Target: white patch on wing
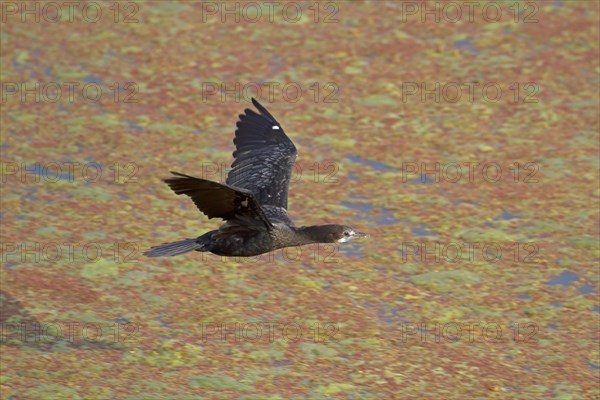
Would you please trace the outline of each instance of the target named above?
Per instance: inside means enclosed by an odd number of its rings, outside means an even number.
[[[247,207],[248,205],[248,199],[245,199],[245,200],[241,202],[241,204],[243,207]]]
[[[278,127],[280,126],[276,126],[276,125],[272,127],[272,129],[277,130],[281,129]]]

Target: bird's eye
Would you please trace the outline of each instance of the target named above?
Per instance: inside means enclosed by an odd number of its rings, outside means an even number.
[[[344,231],[343,235],[344,233],[344,236],[350,236],[350,233],[348,231]]]

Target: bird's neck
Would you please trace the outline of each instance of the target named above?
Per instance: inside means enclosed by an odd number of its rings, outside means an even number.
[[[322,243],[326,243],[328,241],[325,237],[326,232],[323,230],[321,225],[314,225],[312,226],[304,226],[296,228],[293,228],[297,236],[297,238],[301,240],[303,244]]]

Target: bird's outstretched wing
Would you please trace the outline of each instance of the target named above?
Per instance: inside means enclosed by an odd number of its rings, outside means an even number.
[[[175,176],[164,180],[177,195],[184,194],[190,197],[200,211],[210,218],[220,218],[245,228],[264,230],[269,230],[273,228],[272,224],[268,220],[252,192],[243,189],[233,188],[227,185],[206,180],[171,171]]]
[[[257,201],[264,209],[268,216],[287,220],[287,210],[288,188],[297,152],[293,143],[286,135],[281,126],[271,114],[257,101],[253,97],[252,102],[260,114],[249,108],[239,116],[234,142],[236,149],[233,154],[235,160],[225,182],[231,186],[248,190],[253,193]]]

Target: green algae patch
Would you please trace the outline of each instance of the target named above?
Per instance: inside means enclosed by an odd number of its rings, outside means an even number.
[[[478,283],[481,279],[478,275],[472,272],[464,270],[454,270],[448,271],[432,272],[418,275],[411,277],[411,281],[420,286],[422,286],[434,291],[443,292],[448,292]]]
[[[253,390],[252,386],[241,383],[234,379],[228,376],[198,375],[200,376],[194,376],[189,378],[189,382],[190,386],[198,388],[203,388],[223,390],[248,391]]]
[[[340,353],[330,346],[322,344],[316,343],[302,343],[300,347],[303,351],[306,358],[312,359],[317,358],[328,358],[337,356]]]
[[[599,245],[598,237],[595,237],[587,235],[581,235],[579,236],[575,236],[568,239],[573,246],[577,248],[593,248],[598,249]]]
[[[27,398],[34,398],[44,400],[54,400],[58,399],[71,400],[82,400],[85,398],[78,394],[76,390],[65,386],[54,384],[45,384],[37,387],[37,388],[29,390],[25,394]]]
[[[84,278],[91,280],[98,280],[106,278],[113,278],[119,276],[119,265],[114,262],[101,259],[96,262],[84,265],[81,270],[80,275]]]
[[[344,392],[351,391],[355,389],[354,385],[347,383],[332,383],[325,386],[321,386],[315,389],[315,392],[320,393],[326,395],[333,395],[338,394]]]

